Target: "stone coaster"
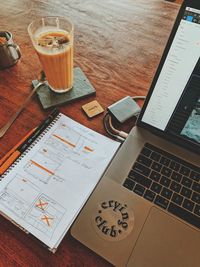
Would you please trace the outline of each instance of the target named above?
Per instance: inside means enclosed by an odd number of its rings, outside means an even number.
[[[74,68],[74,85],[72,89],[68,92],[64,93],[56,93],[51,90],[48,85],[47,83],[39,87],[36,92],[43,108],[47,109],[54,106],[60,105],[65,103],[69,103],[75,100],[76,100],[95,94],[96,92],[94,88],[83,72],[79,67],[75,67],[77,68]],[[35,88],[36,84],[37,86],[38,80],[33,80],[32,83]]]

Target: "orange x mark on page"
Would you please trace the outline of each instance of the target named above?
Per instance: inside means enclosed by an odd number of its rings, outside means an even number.
[[[37,204],[35,206],[43,210],[45,210],[45,209],[48,204],[48,202],[45,202],[40,199],[39,199]]]
[[[50,228],[51,224],[50,221],[53,221],[53,218],[49,217],[46,215],[45,215],[40,219],[43,220]]]

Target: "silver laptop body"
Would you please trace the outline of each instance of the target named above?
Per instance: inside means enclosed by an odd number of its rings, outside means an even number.
[[[195,0],[190,0],[183,3],[177,18],[148,95],[136,126],[132,130],[92,194],[72,227],[71,232],[75,238],[116,266],[145,267],[200,267],[200,261],[200,124],[200,3]]]

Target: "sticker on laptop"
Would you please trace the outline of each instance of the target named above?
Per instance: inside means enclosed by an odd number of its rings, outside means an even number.
[[[134,223],[134,216],[133,212],[125,203],[121,203],[115,200],[109,200],[100,203],[94,213],[92,224],[97,234],[102,238],[106,240],[113,241],[117,241],[121,240],[125,238],[130,234],[133,229]]]

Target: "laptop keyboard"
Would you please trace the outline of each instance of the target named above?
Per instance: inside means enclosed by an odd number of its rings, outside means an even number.
[[[163,209],[180,218],[200,229],[200,168],[189,163],[173,155],[147,143],[143,148],[127,177],[123,184],[123,186],[155,204]]]

